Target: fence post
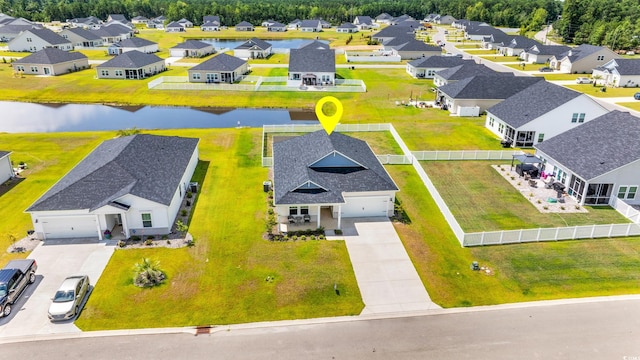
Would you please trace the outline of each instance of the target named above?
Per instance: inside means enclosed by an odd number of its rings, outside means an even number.
[[[543,229],[539,228],[538,229],[537,235],[536,237],[536,241],[540,242],[538,241],[540,241],[540,237],[541,231]]]
[[[481,237],[480,245],[484,245],[484,240],[485,232],[482,232]]]
[[[559,230],[561,228],[556,228],[556,232],[554,238],[555,242],[556,241],[558,240],[558,236]]]
[[[596,226],[595,224],[592,226],[591,237],[593,240],[594,236]]]
[[[573,236],[572,234],[572,239],[576,239],[577,232],[578,226],[575,226],[574,229]]]
[[[629,236],[630,231],[631,227],[632,224],[630,222],[627,227],[626,236]]]

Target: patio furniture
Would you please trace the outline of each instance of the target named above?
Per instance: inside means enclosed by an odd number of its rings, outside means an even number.
[[[309,214],[305,214],[303,217],[305,223],[309,223],[311,218]]]
[[[532,187],[537,188],[537,181],[535,180],[531,180],[531,179],[527,182],[529,182],[529,186]]]
[[[545,184],[545,189],[550,189],[552,188],[555,181],[555,178],[553,176],[549,176],[548,179],[548,181],[544,182]]]
[[[297,215],[293,217],[295,218],[294,219],[295,223],[303,223],[304,219],[303,221],[303,216],[301,215]]]
[[[289,215],[288,218],[289,223],[292,224],[296,223],[296,221],[294,217],[295,216]]]

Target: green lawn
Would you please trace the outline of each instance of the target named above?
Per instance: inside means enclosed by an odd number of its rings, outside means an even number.
[[[480,55],[481,58],[484,59],[494,62],[500,63],[505,62],[521,62],[521,61],[518,57],[514,56],[505,56],[498,54],[494,55]]]
[[[627,96],[632,97],[635,93],[640,91],[640,88],[627,88],[607,87],[605,92],[600,91],[602,87],[598,86],[595,87],[591,84],[577,84],[573,85],[567,85],[567,87],[571,88],[580,92],[597,97],[623,97]]]
[[[631,109],[636,111],[640,111],[640,102],[626,102],[624,103],[617,103],[617,104]]]
[[[456,45],[457,48],[462,49],[466,52],[471,55],[491,55],[496,54],[496,50],[489,49],[475,48],[467,48],[460,46]]]
[[[556,80],[574,80],[578,77],[582,77],[584,75],[580,74],[574,74],[552,73],[540,73],[542,74],[537,74],[534,76],[539,76],[543,77],[547,80],[549,81]],[[542,67],[546,65],[540,64],[538,66]]]
[[[557,213],[545,214],[541,213],[517,190],[489,165],[499,163],[495,161],[430,161],[421,163],[459,223],[465,232],[474,232],[528,228],[549,227],[558,227],[595,224],[628,223],[627,219],[610,207],[586,207],[589,213],[569,213],[563,214]]]
[[[113,58],[114,58],[114,56],[108,54],[108,50],[107,47],[105,47],[101,49],[87,49],[79,50],[77,51],[85,55],[91,60],[109,60]]]
[[[525,71],[536,71],[545,65],[536,64],[532,64],[526,63],[524,68],[522,67],[522,63],[518,64],[506,64],[504,65],[518,70]]]

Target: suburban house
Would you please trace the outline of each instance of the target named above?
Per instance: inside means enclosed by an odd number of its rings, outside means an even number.
[[[594,78],[597,83],[609,86],[620,87],[636,87],[640,86],[640,60],[636,59],[624,59],[620,58],[611,60],[599,67],[593,69],[592,77]]]
[[[48,29],[30,29],[22,32],[7,44],[9,51],[20,52],[35,52],[47,48],[53,47],[68,51],[73,50],[73,46],[70,41]]]
[[[388,217],[393,215],[395,195],[399,189],[366,142],[335,132],[329,135],[323,130],[278,141],[273,143],[273,155],[274,203],[279,222],[292,222],[300,220],[304,222],[314,222],[316,227],[323,227],[323,219],[337,219],[337,229],[341,228],[341,218],[360,217]]]
[[[392,24],[402,27],[411,28],[414,32],[420,30],[425,30],[425,29],[424,25],[417,21],[413,20],[404,20],[396,23],[395,20]]]
[[[401,37],[408,40],[411,39],[415,39],[414,34],[415,31],[412,28],[394,25],[395,26],[389,26],[379,31],[372,35],[372,40],[376,41],[380,43],[384,44],[396,38]]]
[[[238,31],[253,31],[255,30],[253,24],[250,23],[245,21],[242,21],[235,26],[235,30]]]
[[[24,31],[32,29],[40,29],[43,27],[37,24],[31,25],[0,25],[0,41],[5,42],[9,42],[17,36]]]
[[[13,64],[14,71],[29,75],[51,75],[56,76],[83,69],[89,68],[88,58],[84,54],[77,52],[70,52],[54,48],[45,48],[23,58],[15,60]]]
[[[490,76],[484,75],[475,76],[460,80],[453,83],[441,86],[437,89],[436,98],[436,103],[449,110],[449,113],[460,116],[478,116],[489,108],[509,97],[540,81],[544,81],[544,79],[539,77],[521,76],[507,76],[494,74]]]
[[[190,21],[184,18],[181,19],[177,21],[177,22],[183,26],[185,28],[193,28],[194,25],[193,22]]]
[[[415,21],[415,19],[409,15],[407,14],[406,14],[401,15],[401,16],[393,18],[390,23],[392,25],[396,25],[403,22],[410,21]]]
[[[198,161],[198,147],[199,139],[139,134],[105,141],[101,144],[29,207],[25,212],[30,213],[35,234],[39,239],[102,238],[105,231],[130,236],[162,235],[170,233],[183,200],[189,190],[190,182]]]
[[[315,40],[308,40],[300,45],[298,49],[311,49],[322,50],[326,50],[330,49],[330,48],[329,44],[321,41]]]
[[[111,14],[109,15],[108,15],[106,23],[107,22],[112,22],[116,21],[121,23],[124,24],[131,24],[131,22],[122,14]]]
[[[247,61],[224,53],[221,53],[193,67],[188,70],[189,76],[189,82],[200,83],[227,83],[231,84],[242,79],[242,76],[248,72],[249,70]]]
[[[164,30],[164,24],[167,18],[162,15],[151,19],[147,22],[147,27],[150,28],[154,28],[160,30]]]
[[[295,30],[299,29],[300,25],[302,21],[298,19],[294,19],[294,20],[290,22],[287,26],[288,29]]]
[[[96,67],[97,75],[99,79],[143,79],[149,77],[166,70],[164,59],[160,58],[153,54],[148,54],[133,50],[119,55]]]
[[[510,43],[510,42],[513,37],[512,35],[508,35],[500,30],[496,29],[496,31],[490,35],[483,37],[481,45],[481,48],[486,49],[497,49],[501,48]]]
[[[467,27],[465,30],[465,38],[469,40],[476,41],[482,41],[486,37],[495,34],[504,33],[504,32],[491,26],[477,26],[473,27]]]
[[[297,87],[302,86],[313,86],[334,85],[336,68],[335,63],[335,51],[332,49],[318,49],[313,46],[305,46],[307,47],[296,49],[291,49],[289,62],[287,86]]]
[[[145,53],[153,53],[158,52],[158,44],[154,42],[141,38],[136,37],[132,37],[118,42],[108,47],[108,54],[113,55],[118,55],[126,52],[133,51],[139,51]]]
[[[165,32],[184,32],[185,30],[184,26],[183,26],[179,23],[174,21],[170,23],[165,26]]]
[[[72,27],[77,27],[87,29],[96,29],[100,28],[103,23],[103,21],[93,16],[82,18],[76,18],[67,20],[67,23]]]
[[[559,56],[564,53],[568,52],[571,48],[567,46],[559,45],[549,45],[535,44],[521,53],[519,58],[528,63],[538,64],[542,64],[546,63],[550,61],[551,57]]]
[[[82,28],[69,28],[61,31],[60,35],[71,42],[74,49],[89,49],[103,46],[104,42],[102,38],[93,32]]]
[[[195,40],[187,40],[182,43],[178,44],[170,49],[170,57],[203,57],[215,53],[213,45],[201,41]]]
[[[540,43],[533,39],[518,35],[512,37],[509,43],[504,46],[498,48],[498,52],[506,56],[520,56],[521,53],[527,49],[535,45],[540,45]]]
[[[220,24],[218,23],[210,22],[206,22],[202,24],[200,28],[203,31],[220,31]]]
[[[118,24],[113,24],[108,26],[104,26],[96,30],[89,30],[97,35],[101,37],[104,45],[109,45],[129,38],[133,36],[133,31],[129,28],[125,26]]]
[[[375,18],[375,22],[381,24],[385,24],[390,25],[392,20],[393,20],[393,17],[387,13],[382,13]]]
[[[5,151],[0,150],[0,184],[2,184],[8,180],[14,177],[15,175],[13,171],[13,167],[11,162],[10,157],[11,152]]]
[[[145,24],[145,25],[149,23],[149,19],[143,16],[137,16],[133,18],[132,17],[131,21],[134,25],[137,24]]]
[[[207,15],[209,16],[203,16],[203,20],[202,23],[205,24],[209,23],[210,24],[217,27],[218,28],[214,31],[218,31],[220,29],[221,25],[221,21],[219,16],[211,15]]]
[[[435,72],[434,77],[434,85],[438,86],[438,87],[453,83],[457,81],[469,78],[476,75],[497,76],[503,76],[514,77],[514,72],[498,72],[484,65],[475,63],[474,61],[464,61],[462,64]]]
[[[450,25],[456,20],[453,16],[447,15],[443,15],[445,16],[440,16],[437,18],[435,20],[436,23],[442,25]]]
[[[640,204],[640,195],[638,191],[640,184],[640,146],[629,146],[635,144],[640,137],[640,119],[626,112],[611,111],[580,126],[574,128],[536,145],[536,155],[545,162],[544,171],[553,174],[556,180],[564,184],[568,195],[574,197],[580,205],[610,205],[618,198],[629,204]]]
[[[287,30],[287,26],[284,24],[277,22],[271,22],[266,27],[268,32],[284,32]]]
[[[591,73],[594,68],[601,66],[613,59],[618,59],[620,56],[606,47],[587,44],[582,44],[577,47],[571,49],[560,55],[551,57],[549,60],[549,66],[562,72],[571,73]]]
[[[431,45],[427,44],[422,41],[411,38],[403,37],[399,37],[389,41],[383,46],[385,51],[390,51],[391,55],[398,56],[403,60],[410,60],[433,56],[437,56],[442,54],[442,49],[438,46]]]
[[[299,25],[299,29],[304,32],[321,32],[322,30],[322,25],[320,21],[321,20],[302,20]]]
[[[356,16],[352,24],[356,26],[358,30],[365,30],[379,27],[379,25],[375,23],[374,22],[372,18],[368,16]]]
[[[438,71],[462,65],[467,62],[473,62],[473,60],[464,60],[460,57],[444,56],[437,55],[439,56],[431,56],[417,59],[407,63],[406,70],[408,74],[415,78],[421,79],[424,78],[433,78]]]
[[[322,28],[325,29],[331,28],[331,24],[328,22],[324,20],[321,19],[319,20]]]
[[[355,25],[351,23],[344,23],[336,27],[336,32],[343,33],[354,33],[358,32],[358,27]]]
[[[272,45],[269,43],[263,40],[255,38],[252,38],[234,49],[234,56],[245,59],[265,59],[269,57],[272,53]]]
[[[505,145],[510,145],[514,147],[531,147],[594,119],[609,112],[592,98],[582,93],[545,81],[541,81],[534,84],[499,103],[487,109],[486,127],[500,138]]]

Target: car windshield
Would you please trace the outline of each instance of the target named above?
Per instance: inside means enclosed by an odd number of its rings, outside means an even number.
[[[7,294],[6,285],[4,284],[0,284],[0,298],[6,296]]]
[[[54,297],[53,302],[65,302],[72,301],[74,298],[74,292],[71,290],[64,291],[60,290],[61,291],[57,291]]]

